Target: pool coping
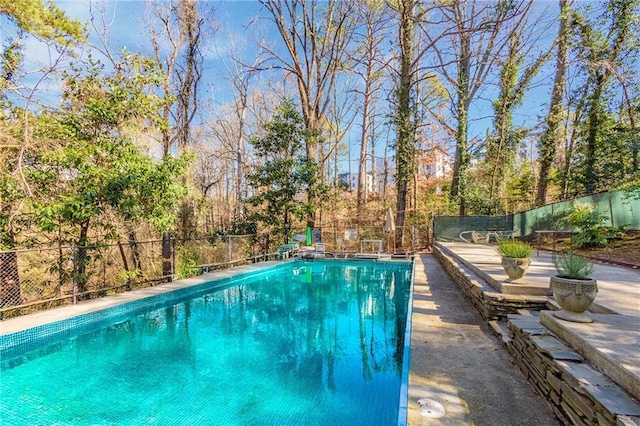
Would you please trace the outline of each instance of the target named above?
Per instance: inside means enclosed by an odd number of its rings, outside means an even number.
[[[95,312],[129,303],[179,290],[194,287],[209,282],[235,278],[247,273],[274,267],[291,261],[270,261],[240,266],[224,270],[211,272],[195,277],[178,280],[142,289],[134,290],[100,298],[81,302],[74,305],[68,305],[57,308],[12,318],[0,321],[0,337],[32,328],[70,319],[74,317]]]
[[[42,346],[80,331],[84,333],[104,326],[105,322],[114,323],[124,320],[133,312],[143,312],[160,308],[166,304],[169,296],[172,300],[192,297],[196,294],[209,292],[230,285],[234,285],[237,281],[256,274],[265,273],[293,261],[270,261],[257,264],[245,265],[225,270],[217,271],[194,277],[161,284],[157,286],[127,292],[35,313],[5,320],[0,322],[0,351],[3,361],[11,359],[16,355]]]
[[[408,422],[409,398],[409,386],[410,364],[411,337],[412,325],[413,298],[414,294],[414,286],[417,263],[415,257],[412,261],[412,271],[409,292],[409,297],[407,309],[407,317],[405,325],[405,329],[403,355],[401,379],[398,413],[397,426],[406,426]]]

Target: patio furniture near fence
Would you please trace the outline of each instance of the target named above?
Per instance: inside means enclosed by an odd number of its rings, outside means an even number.
[[[460,239],[468,243],[487,243],[487,244],[493,240],[494,241],[499,242],[505,239],[512,239],[518,231],[517,228],[513,230],[478,230],[464,231],[459,234]]]
[[[278,247],[278,255],[283,258],[287,258],[293,255],[298,252],[299,244],[296,242],[291,242]]]

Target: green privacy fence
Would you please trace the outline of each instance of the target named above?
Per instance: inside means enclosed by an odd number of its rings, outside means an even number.
[[[589,203],[595,205],[598,211],[606,215],[609,219],[605,225],[612,226],[625,226],[633,230],[640,230],[640,198],[637,193],[635,197],[624,191],[614,191],[587,196],[551,204],[534,209],[508,215],[500,216],[434,216],[434,237],[446,240],[459,240],[461,232],[470,231],[500,231],[515,230],[514,236],[531,236],[538,230],[563,230],[570,231],[562,221],[576,202]]]
[[[477,215],[475,216],[434,216],[434,238],[442,240],[459,240],[461,232],[476,231],[489,231],[510,230],[515,229],[513,225],[514,215],[495,216]],[[462,236],[468,239],[469,237]]]

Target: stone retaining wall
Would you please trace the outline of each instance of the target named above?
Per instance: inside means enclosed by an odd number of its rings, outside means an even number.
[[[485,321],[498,320],[505,320],[509,314],[517,313],[517,311],[522,309],[533,310],[543,310],[549,308],[549,299],[545,296],[531,296],[509,295],[496,292],[494,289],[482,281],[478,279],[476,275],[444,253],[440,248],[434,246],[433,251],[435,256],[443,266],[447,272],[458,285],[466,296],[480,312]]]
[[[623,389],[594,368],[577,353],[550,332],[540,321],[538,311],[553,308],[553,304],[547,297],[531,296],[514,296],[497,293],[473,273],[435,246],[434,254],[465,295],[479,311],[486,321],[498,320],[508,320],[508,337],[503,338],[508,350],[514,361],[539,393],[549,404],[554,413],[563,424],[590,425],[640,426],[640,404]],[[529,311],[528,315],[517,314],[520,309]]]
[[[640,404],[636,401],[620,387],[590,365],[578,354],[549,332],[540,322],[539,317],[533,316],[510,315],[508,328],[509,336],[507,348],[518,366],[540,394],[550,405],[555,414],[564,424],[585,425],[640,425]]]

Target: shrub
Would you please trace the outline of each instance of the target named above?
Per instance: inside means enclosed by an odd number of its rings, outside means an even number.
[[[531,256],[533,252],[533,247],[529,244],[525,242],[517,240],[506,240],[500,242],[497,249],[500,255],[505,257],[518,258],[527,258]]]
[[[572,254],[564,256],[554,257],[552,261],[558,273],[558,277],[577,279],[587,279],[592,272],[594,268],[593,264],[583,257]]]
[[[577,202],[573,207],[567,216],[567,220],[570,225],[577,227],[580,231],[574,241],[575,245],[579,248],[586,247],[590,247],[603,246],[607,244],[607,228],[603,224],[609,217],[599,212],[593,205],[586,203],[581,203]]]
[[[200,275],[204,272],[202,268],[197,265],[203,265],[204,261],[200,248],[195,244],[186,244],[179,249],[175,269],[176,278],[181,279]]]

